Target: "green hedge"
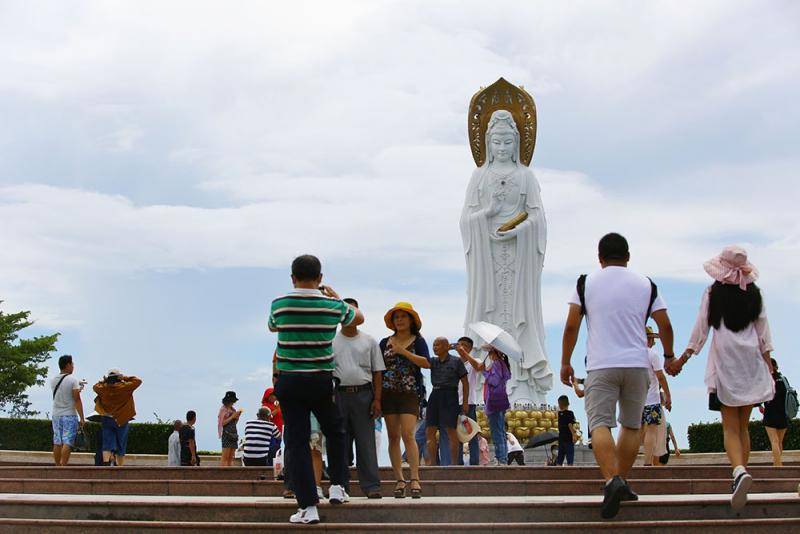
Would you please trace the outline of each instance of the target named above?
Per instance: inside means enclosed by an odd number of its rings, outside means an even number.
[[[52,451],[52,424],[50,420],[28,419],[0,418],[0,449],[9,450],[36,451]],[[152,423],[130,423],[127,450],[127,454],[166,454],[168,437],[173,431],[172,425]],[[95,452],[95,444],[100,428],[100,423],[87,422],[84,428],[86,435],[89,452]]]
[[[703,423],[688,426],[688,436],[691,452],[697,453],[716,452],[724,452],[722,423]],[[771,450],[769,439],[761,421],[750,421],[749,430],[751,442],[751,450],[758,451]],[[800,449],[800,420],[796,419],[791,421],[784,440],[784,450]]]

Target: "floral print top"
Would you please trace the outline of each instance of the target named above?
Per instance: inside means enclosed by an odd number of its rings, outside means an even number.
[[[379,344],[382,352],[386,369],[383,374],[383,388],[394,392],[412,392],[417,393],[419,390],[418,377],[421,378],[419,367],[403,356],[395,354],[388,344],[389,338],[383,338]],[[411,353],[428,358],[429,356],[426,343],[421,336],[417,336],[406,348]]]

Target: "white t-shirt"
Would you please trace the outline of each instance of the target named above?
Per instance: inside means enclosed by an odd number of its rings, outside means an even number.
[[[480,379],[481,373],[473,368],[471,364],[465,362],[465,366],[467,370],[468,386],[468,404],[477,405],[479,397],[481,400],[483,396],[478,393],[481,388]],[[462,387],[458,386],[459,404],[463,404],[463,396]]]
[[[338,332],[333,341],[333,346],[335,366],[334,376],[339,378],[341,386],[359,386],[372,382],[373,378],[372,372],[385,371],[385,363],[378,344],[373,337],[360,331],[356,336],[350,337]]]
[[[506,433],[508,448],[508,452],[523,451],[523,449],[516,437],[512,433],[508,432]]]
[[[655,371],[663,371],[663,358],[655,348],[655,346],[648,349],[648,353],[650,364],[649,376],[650,380],[648,392],[645,405],[651,405],[660,404],[660,385]]]
[[[586,371],[610,368],[650,368],[646,342],[646,314],[650,299],[651,289],[650,281],[645,277],[624,267],[610,266],[589,274],[586,280],[585,289],[588,334]],[[666,308],[665,302],[659,293],[653,304],[651,313]],[[580,306],[580,300],[576,289],[569,303]]]
[[[72,416],[77,415],[73,394],[73,390],[80,390],[80,385],[78,379],[71,374],[65,376],[53,399],[52,417],[67,416]],[[64,374],[60,374],[52,378],[49,383],[51,391],[53,392]]]
[[[181,466],[180,457],[180,440],[179,433],[176,429],[168,438],[168,466]]]

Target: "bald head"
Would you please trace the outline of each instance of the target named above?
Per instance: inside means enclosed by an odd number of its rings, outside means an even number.
[[[450,348],[450,344],[447,338],[443,337],[437,337],[433,343],[433,349],[435,354],[439,357],[443,359],[447,356]]]

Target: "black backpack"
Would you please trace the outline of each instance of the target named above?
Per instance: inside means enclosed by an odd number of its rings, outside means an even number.
[[[585,287],[587,276],[587,274],[583,274],[578,277],[576,287],[581,306],[581,314],[587,317],[587,311],[585,299]],[[645,323],[648,321],[652,311],[652,307],[658,295],[658,290],[656,284],[648,277],[651,287],[651,292],[648,306],[645,318]]]

